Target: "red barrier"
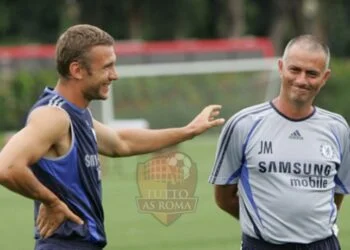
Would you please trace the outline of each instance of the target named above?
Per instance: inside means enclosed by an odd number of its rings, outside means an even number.
[[[270,57],[274,56],[274,51],[272,43],[268,38],[239,38],[237,39],[227,39],[205,40],[180,40],[170,41],[148,42],[128,42],[118,41],[115,46],[117,55],[137,55],[160,54],[174,54],[199,53],[197,54],[208,52],[232,52],[236,51],[243,52],[241,51],[253,52],[251,51],[261,52],[263,57]],[[25,45],[21,46],[0,46],[0,59],[49,59],[53,58],[55,53],[55,49],[54,45]]]

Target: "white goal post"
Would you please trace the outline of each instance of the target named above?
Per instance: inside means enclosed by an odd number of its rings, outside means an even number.
[[[152,41],[148,42],[140,41],[118,41],[115,47],[117,55],[117,69],[121,81],[126,78],[143,77],[193,75],[223,73],[248,72],[255,72],[264,71],[270,73],[267,82],[266,88],[260,91],[266,92],[264,100],[270,99],[277,93],[279,89],[277,65],[277,58],[274,57],[274,51],[272,43],[268,38],[260,37],[242,37],[238,38],[197,40],[197,39],[165,41]],[[22,45],[20,46],[0,46],[0,75],[4,77],[20,68],[28,69],[32,71],[44,68],[53,68],[55,51],[55,45]],[[148,123],[145,119],[117,120],[114,117],[113,98],[113,92],[110,88],[110,98],[105,101],[96,101],[92,102],[90,107],[95,117],[100,120],[115,127],[147,127]]]
[[[269,100],[276,95],[279,89],[279,80],[277,62],[278,58],[272,57],[274,58],[260,58],[244,59],[222,60],[187,62],[163,63],[124,65],[117,66],[117,69],[120,79],[126,78],[141,77],[169,76],[203,74],[218,73],[251,72],[264,71],[269,72],[268,84],[265,95],[265,100]],[[100,102],[101,117],[101,121],[114,127],[132,126],[139,127],[148,127],[147,121],[142,119],[122,120],[114,119],[113,96],[113,92],[111,89],[109,99]]]

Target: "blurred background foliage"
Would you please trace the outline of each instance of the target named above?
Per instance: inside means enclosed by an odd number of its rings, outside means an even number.
[[[209,0],[178,0],[174,1],[152,0],[83,0],[38,0],[31,2],[24,0],[0,0],[0,44],[54,43],[61,32],[69,26],[78,23],[88,23],[102,27],[118,40],[170,40],[184,38],[214,38],[252,36],[261,36],[270,37],[273,41],[278,55],[285,44],[290,37],[304,33],[313,33],[328,41],[334,55],[343,57],[350,54],[350,32],[348,28],[350,16],[350,2],[346,0]]]
[[[328,83],[317,99],[317,104],[342,114],[350,120],[350,107],[347,102],[350,91],[350,64],[349,60],[350,50],[350,1],[342,0],[180,0],[173,1],[155,0],[63,0],[38,0],[31,2],[23,0],[0,0],[0,45],[35,44],[54,44],[59,34],[70,25],[81,23],[87,23],[100,26],[116,38],[117,42],[128,41],[229,38],[250,36],[269,37],[273,42],[277,56],[281,55],[282,50],[288,40],[293,36],[305,33],[312,33],[327,41],[331,49],[332,59],[331,63],[332,75]],[[115,83],[117,87],[113,89],[115,98],[114,102],[117,118],[126,118],[145,117],[153,127],[161,127],[182,125],[188,121],[207,103],[221,103],[224,107],[223,114],[226,119],[234,112],[245,106],[262,101],[268,78],[260,73],[254,74],[253,78],[242,74],[224,74],[128,79],[122,79]],[[0,108],[1,119],[0,130],[14,130],[20,128],[25,120],[26,113],[41,92],[44,86],[55,86],[57,75],[53,70],[22,70],[10,73],[0,71]],[[166,115],[160,116],[160,109],[167,110]]]
[[[172,126],[180,126],[184,125],[193,118],[194,114],[198,113],[204,106],[210,103],[217,103],[223,105],[222,116],[228,118],[235,112],[244,107],[264,100],[268,81],[268,72],[249,72],[251,73],[219,74],[164,77],[155,77],[122,79],[114,83],[114,106],[117,118],[145,118],[152,128],[162,128]],[[0,107],[6,107],[0,109],[0,115],[1,119],[0,130],[15,130],[23,126],[29,108],[41,93],[45,86],[54,86],[58,75],[53,71],[41,71],[33,73],[28,71],[22,71],[16,73],[12,80],[0,86]],[[316,99],[316,104],[322,107],[342,114],[350,122],[350,108],[348,96],[350,92],[350,87],[348,81],[350,77],[350,60],[334,59],[331,66],[332,74],[324,88]],[[213,132],[218,132],[214,128]]]

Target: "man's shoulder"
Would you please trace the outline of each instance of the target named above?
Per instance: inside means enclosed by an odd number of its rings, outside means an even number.
[[[52,106],[47,105],[43,106],[39,106],[31,110],[32,111],[28,114],[31,116],[34,114],[36,114],[40,116],[49,117],[59,116],[59,118],[60,118],[64,117],[69,118],[69,116],[65,109],[62,108],[57,106]]]
[[[38,124],[46,125],[54,127],[60,126],[64,126],[65,127],[70,124],[70,118],[67,112],[63,109],[59,107],[53,106],[40,106],[31,110],[28,116],[27,120],[27,124],[31,122]]]
[[[66,102],[63,97],[59,96],[60,95],[53,93],[55,92],[49,92],[49,90],[45,89],[43,93],[39,98],[36,103],[35,102],[31,109],[34,109],[41,106],[51,106],[62,107]]]
[[[349,127],[349,126],[346,120],[341,114],[324,109],[319,107],[315,107],[317,116],[332,123],[334,125],[344,126],[344,127],[348,129]]]
[[[268,102],[253,105],[242,109],[230,117],[230,119],[226,122],[225,127],[238,128],[245,130],[249,128],[262,118],[266,116],[272,109],[272,105]]]
[[[271,110],[272,110],[272,106],[271,106],[270,102],[266,102],[262,103],[250,106],[242,109],[236,113],[231,117],[231,120],[242,120],[251,118],[260,117],[265,114]]]

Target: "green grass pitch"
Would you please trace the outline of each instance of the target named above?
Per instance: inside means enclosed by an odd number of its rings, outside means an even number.
[[[137,250],[141,249],[162,250],[177,250],[181,249],[196,250],[226,250],[239,249],[240,241],[240,234],[239,223],[216,207],[213,198],[213,188],[207,181],[212,165],[215,152],[217,136],[202,136],[181,144],[179,150],[189,155],[197,165],[198,175],[198,182],[195,195],[199,198],[197,208],[193,213],[185,214],[172,224],[168,226],[163,225],[151,215],[138,213],[135,197],[139,196],[136,180],[136,164],[150,157],[144,156],[117,159],[104,161],[105,165],[103,188],[104,193],[103,200],[105,211],[105,219],[108,242],[107,250]],[[34,241],[32,237],[33,229],[33,205],[30,200],[23,198],[0,187],[0,198],[1,202],[0,211],[1,216],[0,231],[1,238],[0,249],[9,250],[24,250],[33,249]],[[340,229],[340,239],[343,249],[350,249],[350,224],[350,203],[346,197],[338,221]]]

